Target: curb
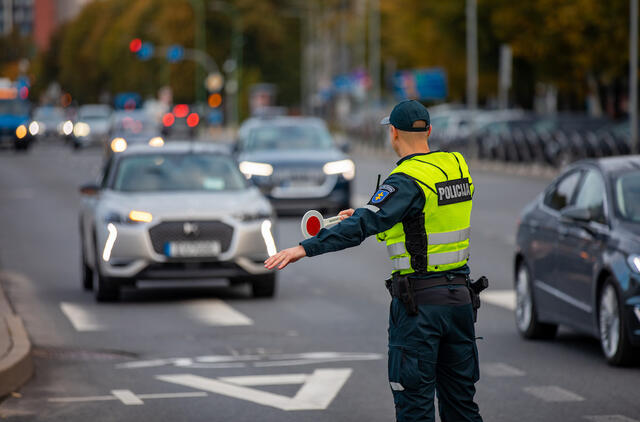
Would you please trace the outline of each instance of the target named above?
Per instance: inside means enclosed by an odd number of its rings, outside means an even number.
[[[23,323],[21,318],[14,314],[13,310],[2,289],[2,284],[0,279],[0,335],[4,335],[5,330],[8,334],[8,350],[3,355],[0,349],[0,397],[5,396],[17,390],[29,380],[33,374],[34,368],[31,356],[32,347]]]

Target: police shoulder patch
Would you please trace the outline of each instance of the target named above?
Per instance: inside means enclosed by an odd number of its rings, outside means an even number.
[[[396,187],[386,184],[382,184],[378,189],[371,198],[368,204],[378,205],[386,201],[391,195],[397,191]]]

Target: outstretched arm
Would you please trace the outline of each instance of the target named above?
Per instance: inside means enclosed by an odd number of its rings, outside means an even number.
[[[310,257],[359,245],[369,236],[385,231],[407,216],[422,211],[424,204],[424,197],[420,188],[410,179],[402,175],[392,175],[384,183],[378,191],[374,193],[368,204],[355,210],[351,209],[344,210],[339,213],[343,221],[336,225],[327,229],[323,229],[314,237],[305,240],[298,246],[282,250],[265,261],[265,267],[269,269],[283,269],[289,264],[297,261],[306,256]]]

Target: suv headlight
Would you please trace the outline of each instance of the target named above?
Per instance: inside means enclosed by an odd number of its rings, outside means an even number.
[[[236,214],[235,217],[239,220],[245,222],[247,222],[267,219],[272,218],[271,213],[264,211],[257,211],[259,212],[249,213],[244,213]]]
[[[273,166],[267,163],[262,163],[246,161],[239,162],[239,168],[242,173],[249,179],[254,175],[261,176],[269,176],[273,174]]]
[[[352,180],[355,176],[355,165],[353,161],[349,159],[345,159],[326,163],[323,167],[323,172],[328,175],[338,174],[342,174],[346,180]]]
[[[79,137],[85,137],[89,135],[91,131],[89,124],[88,124],[84,122],[78,122],[74,125],[73,130],[73,132],[74,136]]]
[[[129,212],[128,217],[126,217],[119,213],[114,211],[107,213],[104,219],[106,223],[125,224],[146,223],[152,222],[153,218],[151,213],[145,211],[133,210]]]
[[[640,256],[638,255],[631,255],[627,257],[627,262],[631,269],[637,273],[640,273]]]

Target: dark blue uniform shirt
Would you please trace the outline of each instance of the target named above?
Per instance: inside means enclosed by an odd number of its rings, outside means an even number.
[[[396,189],[384,201],[375,205],[380,209],[376,212],[367,208],[357,208],[352,216],[334,226],[327,229],[323,229],[314,237],[305,240],[300,243],[309,257],[340,250],[359,245],[368,237],[387,230],[403,219],[421,214],[424,209],[425,200],[423,191],[413,179],[401,174],[392,174],[384,181],[383,185],[389,185]],[[426,278],[442,276],[447,274],[456,275],[469,275],[469,266],[465,265],[453,270],[438,272],[431,272],[427,274],[412,276],[418,278]],[[397,163],[398,165],[406,159],[422,154],[413,154],[402,158]],[[391,260],[389,264],[391,269]]]

